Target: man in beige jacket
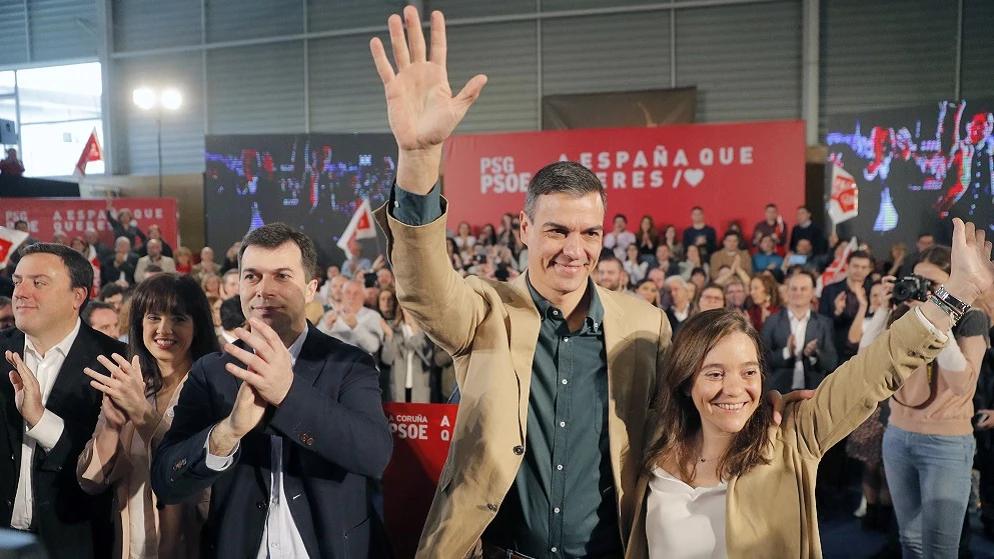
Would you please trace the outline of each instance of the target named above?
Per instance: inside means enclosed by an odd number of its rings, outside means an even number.
[[[446,205],[437,188],[442,143],[452,132],[485,83],[485,76],[474,77],[459,95],[452,97],[446,76],[444,23],[439,12],[433,14],[430,62],[416,9],[409,7],[404,12],[410,42],[405,41],[401,19],[394,15],[389,23],[397,71],[392,68],[378,39],[370,45],[386,89],[389,119],[400,150],[395,187],[389,204],[374,214],[388,238],[388,254],[396,274],[398,299],[436,342],[453,356],[462,397],[451,448],[418,549],[418,557],[448,559],[470,556],[498,557],[622,557],[632,527],[635,504],[632,493],[637,480],[646,410],[655,389],[655,373],[672,334],[665,314],[642,300],[597,288],[590,279],[602,247],[605,200],[603,186],[587,168],[568,162],[553,163],[535,175],[521,216],[521,235],[529,248],[529,272],[510,283],[459,276],[445,258]]]

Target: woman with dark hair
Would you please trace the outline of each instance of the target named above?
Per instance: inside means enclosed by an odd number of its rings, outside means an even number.
[[[656,228],[652,215],[644,215],[640,223],[639,230],[637,234],[637,246],[640,257],[644,259],[654,259],[657,247],[659,243],[659,234]]]
[[[749,283],[749,293],[750,297],[746,312],[750,321],[756,330],[761,332],[766,319],[773,313],[779,312],[782,303],[777,283],[769,274],[761,273],[753,276]]]
[[[189,276],[163,272],[143,281],[130,299],[129,332],[129,360],[115,353],[112,361],[101,357],[100,362],[112,373],[108,378],[88,368],[83,371],[92,379],[90,385],[103,393],[103,404],[95,433],[78,459],[77,476],[83,490],[95,494],[113,487],[117,505],[115,556],[128,557],[188,558],[199,556],[199,533],[207,512],[209,492],[205,491],[198,499],[182,504],[162,506],[153,496],[149,482],[151,457],[172,422],[172,409],[177,403],[181,389],[194,362],[204,355],[219,351],[207,299],[197,282]]]
[[[459,248],[454,239],[450,237],[446,237],[446,249],[448,258],[452,263],[453,269],[459,272],[463,272],[463,267],[462,258],[460,254]]]
[[[684,252],[685,248],[679,239],[677,228],[673,225],[669,225],[664,228],[661,242],[669,247],[674,258],[678,260],[682,260],[684,256]]]
[[[392,332],[383,342],[381,359],[389,368],[389,387],[384,392],[384,400],[401,402],[429,403],[431,399],[431,371],[434,361],[434,345],[417,323],[413,316],[397,304],[394,318],[388,322]],[[393,295],[395,304],[397,298]]]
[[[489,223],[485,223],[480,229],[479,235],[477,238],[477,245],[487,247],[493,246],[497,244],[498,238],[493,225]]]
[[[931,300],[900,319],[872,345],[830,375],[819,386],[812,399],[788,405],[782,424],[775,428],[771,402],[762,396],[767,366],[760,336],[745,317],[733,310],[717,309],[697,314],[683,325],[668,353],[658,381],[658,390],[648,417],[647,442],[638,489],[640,503],[626,557],[822,557],[814,492],[818,465],[823,455],[871,414],[877,403],[888,397],[920,367],[936,358],[950,339],[945,332],[964,315],[973,301],[994,284],[994,265],[990,261],[991,244],[970,224],[966,226],[958,219],[954,221],[954,255],[951,275]]]
[[[899,528],[901,547],[905,558],[957,558],[963,520],[970,498],[975,441],[973,434],[974,397],[984,356],[989,345],[989,319],[983,311],[975,308],[966,313],[947,333],[951,341],[932,364],[924,365],[891,398],[888,425],[883,438],[883,459],[887,482]],[[914,274],[929,280],[929,296],[951,277],[954,256],[948,247],[936,245],[921,252],[913,269]],[[924,304],[913,297],[906,302],[913,308]]]

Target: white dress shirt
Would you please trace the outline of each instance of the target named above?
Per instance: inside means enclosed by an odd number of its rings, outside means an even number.
[[[717,486],[693,488],[661,468],[656,468],[649,482],[650,491],[646,505],[646,532],[650,559],[658,559],[675,557],[700,559],[713,558],[727,558],[725,534],[726,518],[727,484],[723,482]]]
[[[322,330],[329,335],[346,343],[359,347],[371,355],[376,353],[380,349],[385,335],[380,323],[382,318],[379,313],[363,306],[356,314],[357,323],[354,328],[350,327],[340,315],[330,329]]]
[[[29,429],[24,422],[25,434],[22,438],[20,468],[10,526],[16,529],[27,530],[31,527],[34,509],[32,472],[33,454],[38,444],[46,452],[50,452],[58,442],[64,431],[64,420],[46,408],[41,418],[34,427]],[[66,357],[79,333],[81,322],[78,317],[75,326],[71,332],[42,356],[37,351],[29,338],[25,336],[23,359],[27,368],[34,372],[40,386],[42,405],[46,404]]]
[[[795,360],[792,386],[792,390],[805,389],[805,381],[802,357],[805,342],[806,330],[811,318],[811,311],[810,308],[799,320],[790,309],[786,309],[790,323],[790,327],[794,340],[794,356]],[[784,359],[789,359],[791,356],[789,351],[789,347],[784,347],[783,352]],[[809,357],[810,364],[814,364],[816,360],[815,357]]]
[[[622,231],[620,234],[613,231],[604,236],[603,246],[609,249],[613,249],[613,252],[618,259],[624,262],[627,247],[637,241],[634,233],[627,231]]]
[[[284,488],[284,477],[283,466],[284,458],[282,437],[273,434],[271,438],[271,485],[270,498],[261,545],[256,559],[307,559],[308,555],[301,536],[294,522]],[[206,465],[216,471],[224,471],[232,465],[240,443],[225,458],[209,453],[209,436],[204,448],[207,450]],[[291,364],[295,365],[307,334],[306,328],[288,349],[291,356]]]

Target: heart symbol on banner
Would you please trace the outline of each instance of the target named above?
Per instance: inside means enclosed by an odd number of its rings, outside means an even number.
[[[693,187],[696,187],[703,180],[704,176],[704,171],[701,169],[686,169],[683,174],[684,179]]]

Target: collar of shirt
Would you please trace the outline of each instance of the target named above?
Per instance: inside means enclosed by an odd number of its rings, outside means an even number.
[[[602,327],[604,315],[604,309],[593,281],[588,276],[587,289],[591,294],[590,302],[588,310],[581,333],[587,329],[591,332],[598,332]],[[530,281],[530,277],[526,275],[526,282],[534,303],[540,314],[543,320],[565,321],[566,319],[561,310],[551,304],[549,301],[539,294]]]
[[[292,365],[295,365],[295,363],[300,354],[303,345],[308,333],[309,325],[303,331],[288,348],[291,358]]]
[[[793,311],[789,309],[787,309],[789,319],[793,323],[797,323],[807,321],[811,318],[811,309],[809,308],[804,312],[806,313],[799,318],[797,318]]]
[[[47,357],[51,351],[56,351],[60,353],[63,358],[68,354],[79,332],[81,325],[81,319],[77,317],[76,324],[70,333],[46,352]],[[25,353],[30,352],[41,362],[44,358],[35,348],[29,337],[25,334]]]

